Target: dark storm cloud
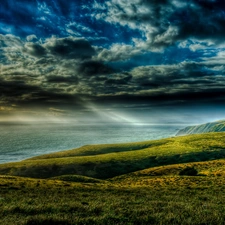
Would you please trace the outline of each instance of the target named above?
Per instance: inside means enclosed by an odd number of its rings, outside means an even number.
[[[77,96],[70,95],[65,93],[59,93],[57,89],[45,90],[39,86],[31,85],[26,84],[25,82],[16,80],[17,81],[5,81],[1,79],[0,81],[1,99],[5,101],[5,104],[17,104],[29,107],[34,106],[54,105],[58,105],[71,104],[71,103],[79,105],[80,103],[80,98]]]
[[[93,96],[90,96],[90,98],[94,97],[94,96],[98,98],[97,96],[108,95],[116,95],[122,92],[127,93],[133,89],[133,85],[131,84],[132,76],[132,75],[127,72],[123,72],[125,73],[114,73],[108,74],[92,77],[91,78],[88,82],[93,91]]]
[[[101,62],[95,61],[83,61],[85,62],[81,62],[78,67],[78,74],[80,74],[86,76],[94,76],[98,75],[109,74],[113,72],[113,69],[106,65]]]
[[[208,66],[207,64],[191,62],[181,63],[182,64],[173,65],[145,66],[136,68],[125,74],[112,74],[104,83],[105,88],[98,89],[102,91],[96,97],[92,96],[97,102],[106,101],[108,98],[108,102],[120,103],[131,102],[144,102],[150,104],[156,104],[160,105],[169,103],[174,104],[178,104],[182,103],[185,104],[192,103],[196,100],[198,102],[208,102],[218,101],[224,99],[225,87],[225,77],[219,72],[215,70],[215,65]]]
[[[11,96],[9,97],[22,96],[24,94],[31,93],[29,92],[35,91],[40,88],[35,87],[27,86],[23,80],[11,81],[5,81],[1,79],[0,81],[1,96]]]
[[[220,90],[216,89],[213,90],[212,89],[208,90],[200,91],[193,92],[175,93],[164,93],[162,92],[156,95],[150,95],[146,94],[134,95],[123,93],[119,95],[102,95],[97,98],[93,97],[91,100],[97,104],[112,104],[118,107],[118,108],[122,108],[129,105],[133,108],[132,104],[137,104],[137,108],[140,109],[142,104],[146,105],[146,108],[149,107],[153,109],[152,107],[163,107],[168,106],[177,108],[180,106],[187,106],[191,108],[196,105],[200,106],[203,105],[217,104],[223,106],[224,106],[225,97],[225,93],[224,89]]]
[[[216,100],[220,99],[224,92],[225,88],[224,84],[225,80],[224,76],[225,72],[223,54],[211,57],[211,61],[206,58],[200,62],[185,61],[180,63],[168,65],[160,65],[142,66],[136,67],[129,71],[124,71],[118,72],[106,63],[96,59],[97,52],[93,46],[84,39],[68,37],[69,38],[58,38],[54,37],[40,42],[33,36],[27,39],[31,41],[24,41],[14,36],[7,36],[1,35],[3,51],[7,59],[7,63],[1,65],[1,85],[0,87],[2,99],[13,102],[20,102],[20,104],[46,105],[54,102],[54,107],[63,104],[71,104],[76,100],[82,98],[97,101],[103,100],[122,102],[126,100],[131,103],[132,101],[148,102],[148,104],[156,103],[163,104],[171,101],[174,103],[194,101],[194,95],[198,101],[204,101],[203,96],[207,96],[207,98]],[[14,55],[8,53],[18,51],[18,54]]]
[[[78,84],[79,82],[78,78],[75,76],[66,76],[68,77],[59,76],[55,77],[57,76],[49,76],[47,79],[48,82],[53,83],[69,83]]]
[[[225,2],[221,0],[213,1],[209,0],[204,1],[200,0],[193,0],[191,5],[187,4],[183,9],[174,12],[169,19],[174,25],[179,27],[179,32],[178,39],[184,39],[190,37],[195,37],[201,39],[213,39],[216,41],[224,41],[225,30],[224,29],[225,24],[225,20],[223,8],[225,7]]]
[[[205,89],[208,83],[209,87],[213,85],[220,87],[224,87],[222,82],[225,78],[222,76],[221,71],[219,72],[214,70],[214,66],[212,65],[209,66],[202,63],[188,62],[178,64],[174,65],[154,66],[148,66],[138,67],[132,70],[131,73],[136,84],[143,86],[142,90],[146,89],[147,90],[154,90],[155,87],[157,91],[164,88],[165,92],[167,87],[170,93],[171,92],[181,91],[186,89],[191,91],[195,88],[201,89]]]
[[[39,44],[35,43],[26,43],[24,47],[24,52],[25,52],[33,56],[37,57],[41,57],[45,56],[47,52],[45,48]]]
[[[108,75],[114,72],[114,70],[100,61],[93,60],[91,59],[95,52],[94,47],[85,39],[69,37],[65,38],[58,38],[54,37],[40,41],[36,39],[34,35],[27,38],[28,41],[22,41],[19,37],[3,35],[0,36],[2,43],[1,47],[4,57],[0,65],[1,75],[0,73],[1,84],[0,88],[1,98],[7,100],[7,102],[15,102],[24,105],[40,105],[55,104],[55,106],[65,104],[73,104],[74,100],[80,99],[81,96],[88,98],[94,93],[96,88],[103,89],[102,82],[98,83],[98,77],[103,76],[105,82],[107,75]],[[94,81],[96,81],[97,86],[92,86]],[[90,81],[91,76],[94,79]]]
[[[102,10],[102,16],[97,13],[95,18],[104,19],[110,23],[117,24],[124,26],[128,26],[132,29],[138,29],[143,32],[146,38],[146,46],[150,48],[158,48],[174,44],[177,40],[181,41],[190,38],[194,38],[202,40],[212,39],[216,42],[224,42],[225,29],[224,28],[225,24],[224,9],[225,5],[224,1],[220,0],[210,1],[212,0],[191,0],[186,2],[181,0],[163,1],[131,0],[133,1],[118,1],[114,0],[106,2],[106,9]]]
[[[42,57],[46,55],[47,54],[52,55],[52,57],[59,57],[65,59],[81,59],[79,60],[89,59],[96,54],[95,50],[87,40],[83,38],[65,37],[67,38],[57,38],[53,37],[45,40],[45,42],[43,43],[39,41],[37,42],[28,42],[24,44],[24,46],[23,51],[33,56],[38,57]],[[7,43],[7,38],[5,38],[3,42]],[[9,43],[7,46],[10,47]],[[30,36],[28,36],[29,40]]]
[[[90,58],[95,55],[95,51],[88,41],[82,38],[74,38],[71,37],[67,38],[59,38],[61,39],[53,38],[49,39],[45,45],[45,47],[49,52],[51,54],[54,56],[58,56],[63,58],[74,59],[86,59]]]
[[[111,78],[106,79],[104,84],[107,86],[122,85],[128,85],[129,81],[133,80],[132,79],[132,75],[128,73],[125,73],[121,74],[113,74],[112,73]]]

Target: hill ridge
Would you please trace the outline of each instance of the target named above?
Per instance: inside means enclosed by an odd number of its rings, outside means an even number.
[[[42,178],[48,178],[66,175],[80,175],[100,179],[106,179],[136,171],[154,167],[182,163],[197,162],[225,158],[225,133],[210,133],[206,134],[198,134],[186,136],[169,138],[160,140],[145,142],[121,144],[103,145],[95,145],[83,148],[79,148],[79,154],[73,156],[69,153],[73,153],[77,150],[65,151],[42,156],[38,158],[32,158],[19,162],[0,164],[0,174],[5,175],[21,176],[25,177]],[[137,148],[139,144],[140,149]],[[131,149],[135,147],[136,150]],[[109,151],[107,154],[107,148]]]
[[[180,136],[184,135],[193,134],[210,133],[211,132],[224,132],[225,130],[225,120],[218,120],[220,121],[211,122],[198,125],[190,126],[184,127],[186,128],[181,129],[177,132],[176,136]]]

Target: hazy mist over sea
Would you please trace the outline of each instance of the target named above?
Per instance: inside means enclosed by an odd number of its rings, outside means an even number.
[[[47,153],[76,148],[85,145],[93,144],[114,143],[134,142],[139,141],[159,139],[174,136],[179,129],[186,126],[177,124],[169,125],[135,124],[130,125],[125,123],[121,124],[103,124],[83,125],[60,123],[30,124],[22,123],[0,123],[0,163],[22,160],[31,157]]]

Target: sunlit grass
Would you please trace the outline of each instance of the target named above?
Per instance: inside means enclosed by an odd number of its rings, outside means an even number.
[[[78,153],[74,150],[50,154],[14,163],[9,163],[0,165],[0,174],[23,176],[38,178],[46,178],[64,175],[82,175],[95,178],[105,179],[135,171],[162,165],[169,165],[177,163],[182,163],[204,161],[215,159],[225,158],[225,133],[212,133],[210,134],[192,135],[183,137],[169,138],[161,140],[136,143],[86,146],[78,149]]]
[[[1,186],[0,191],[0,224],[14,225],[41,224],[103,224],[169,224],[223,224],[225,219],[225,192],[224,188],[225,182],[224,178],[212,177],[183,177],[179,176],[155,177],[146,177],[132,178],[123,182],[121,181],[113,181],[98,185],[89,183],[85,184],[52,180],[22,178],[16,177],[0,177],[0,182]]]
[[[225,133],[217,133],[213,134],[194,135],[176,138],[171,138],[155,141],[136,143],[86,146],[78,149],[78,153],[74,150],[46,155],[15,163],[0,164],[0,173],[6,175],[0,175],[0,224],[6,225],[35,225],[39,224],[52,225],[92,225],[96,224],[105,225],[157,224],[162,225],[173,224],[196,225],[223,225],[225,220],[225,158]],[[188,167],[197,169],[197,176],[182,176],[178,174]]]
[[[116,179],[121,178],[123,179],[128,176],[128,177],[132,176],[133,177],[138,176],[136,177],[145,176],[170,176],[179,175],[180,171],[188,167],[194,168],[198,171],[198,175],[201,176],[224,176],[225,178],[225,159],[221,159],[219,160],[213,160],[204,162],[200,162],[186,163],[163,166],[162,166],[151,168],[146,169],[131,173],[125,174],[126,175],[117,176]]]

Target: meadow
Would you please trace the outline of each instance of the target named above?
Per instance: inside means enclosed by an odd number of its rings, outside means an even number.
[[[225,133],[212,133],[208,134],[202,134],[135,143],[104,145],[90,145],[67,151],[43,155],[14,163],[0,164],[0,224],[8,225],[54,224],[58,225],[87,224],[166,224],[220,224],[224,224],[225,218],[225,156]],[[197,173],[185,172],[188,168]]]

